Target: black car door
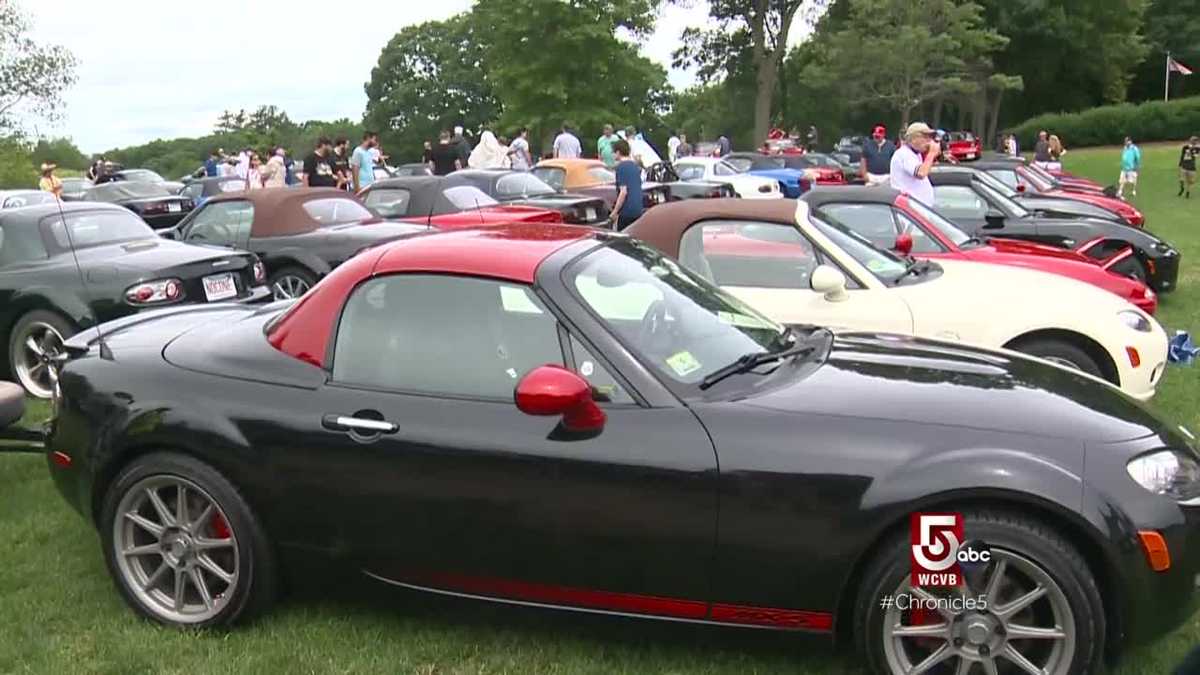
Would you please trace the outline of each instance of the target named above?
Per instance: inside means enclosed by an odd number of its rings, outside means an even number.
[[[713,447],[701,425],[685,407],[646,407],[578,337],[570,336],[541,301],[525,286],[469,277],[409,274],[378,277],[359,286],[348,300],[338,327],[330,382],[314,395],[313,426],[324,428],[279,457],[281,473],[296,485],[297,523],[326,529],[359,555],[364,571],[398,584],[514,600],[639,613],[662,613],[701,618],[707,593],[716,522],[716,463]],[[565,363],[591,382],[608,417],[602,432],[585,437],[564,435],[556,418],[526,416],[513,405],[514,387],[534,366]]]

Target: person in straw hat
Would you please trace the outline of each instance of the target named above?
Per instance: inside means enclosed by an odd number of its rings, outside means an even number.
[[[890,164],[889,180],[891,187],[908,194],[929,206],[933,206],[935,201],[933,188],[928,176],[941,151],[939,144],[933,139],[935,131],[923,122],[914,122],[907,127],[904,134],[904,144],[893,154]]]
[[[57,167],[53,162],[46,162],[41,165],[41,177],[39,181],[39,188],[43,191],[51,192],[60,200],[62,196],[63,186],[61,179],[54,175],[54,171]]]

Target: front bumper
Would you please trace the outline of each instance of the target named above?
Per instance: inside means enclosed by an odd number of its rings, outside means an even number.
[[[1148,401],[1155,395],[1157,386],[1165,372],[1168,349],[1168,340],[1164,330],[1152,319],[1152,330],[1148,333],[1140,333],[1130,330],[1126,332],[1119,349],[1110,349],[1110,355],[1116,363],[1121,389],[1127,394],[1140,401]],[[1134,365],[1130,348],[1136,351],[1138,365]]]
[[[1178,251],[1171,248],[1170,252],[1148,260],[1149,274],[1147,284],[1158,293],[1166,293],[1174,290],[1177,286],[1181,256]]]

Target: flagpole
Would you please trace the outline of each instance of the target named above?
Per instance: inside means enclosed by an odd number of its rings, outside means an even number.
[[[1171,58],[1168,50],[1166,57],[1166,64],[1164,84],[1164,102],[1169,101],[1169,87],[1170,65]]]

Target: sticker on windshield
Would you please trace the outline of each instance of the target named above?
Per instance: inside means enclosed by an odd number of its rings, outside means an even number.
[[[583,361],[580,366],[580,373],[585,377],[590,377],[594,372],[594,364],[590,361]]]
[[[700,369],[702,365],[690,352],[685,350],[677,353],[667,358],[666,361],[667,365],[679,376],[685,376]]]
[[[881,272],[886,270],[891,267],[891,266],[884,262],[872,259],[867,262],[867,266],[870,271],[875,272]]]

